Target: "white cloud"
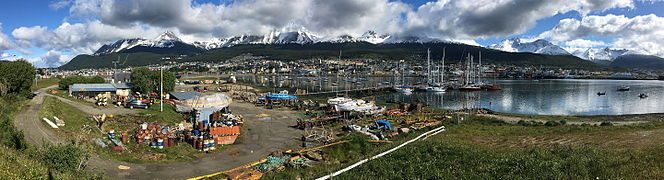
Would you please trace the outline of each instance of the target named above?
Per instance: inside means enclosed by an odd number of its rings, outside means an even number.
[[[585,17],[580,20],[572,19],[563,19],[552,29],[541,34],[539,37],[551,39],[556,42],[559,42],[593,36],[614,37],[612,44],[613,48],[628,49],[640,53],[664,57],[664,18],[653,14],[633,17],[632,19],[623,15],[616,15],[610,14],[605,16],[589,16]]]
[[[9,50],[15,50],[20,52],[24,54],[32,54],[31,52],[18,46],[13,40],[9,38],[10,37],[3,33],[2,32],[2,23],[0,23],[0,53],[4,53],[4,51]]]
[[[502,37],[511,35],[520,34],[534,27],[538,20],[558,14],[572,11],[576,11],[584,15],[590,12],[602,11],[613,8],[630,8],[634,6],[631,0],[607,0],[603,1],[589,0],[570,1],[566,0],[476,0],[472,1],[450,0],[438,0],[440,1],[426,3],[413,12],[408,13],[404,33],[417,34],[424,34],[429,36],[455,38],[471,39],[495,37]]]
[[[604,46],[607,44],[601,41],[595,41],[583,39],[574,39],[576,40],[566,41],[565,44],[566,46],[570,47],[587,48],[600,46]]]
[[[39,47],[50,51],[67,52],[73,54],[93,52],[103,44],[125,38],[152,38],[166,30],[174,31],[185,41],[198,41],[216,37],[224,37],[243,34],[261,34],[284,28],[304,28],[319,35],[332,36],[344,34],[359,35],[369,30],[391,34],[395,37],[426,36],[441,39],[450,39],[469,44],[478,45],[473,39],[506,36],[520,34],[534,27],[538,20],[562,13],[576,11],[584,16],[591,12],[598,12],[614,8],[634,8],[633,0],[581,0],[575,1],[559,0],[439,0],[414,8],[400,1],[386,0],[240,0],[218,5],[210,3],[199,4],[191,0],[58,0],[51,3],[50,7],[56,10],[69,7],[69,15],[59,27],[51,29],[41,26],[17,28],[11,33],[21,47]],[[52,52],[48,59],[57,53]]]
[[[66,7],[72,4],[72,0],[58,0],[60,1],[55,1],[50,4],[49,3],[49,8],[53,9],[54,10],[58,10]]]

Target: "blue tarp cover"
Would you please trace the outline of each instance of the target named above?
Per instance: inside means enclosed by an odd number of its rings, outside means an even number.
[[[259,97],[259,99],[264,100],[292,100],[297,99],[297,96],[285,94],[270,94],[263,96]]]

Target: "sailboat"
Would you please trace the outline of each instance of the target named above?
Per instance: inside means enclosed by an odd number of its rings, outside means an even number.
[[[402,74],[400,86],[398,86],[394,87],[394,90],[399,93],[408,94],[412,93],[413,91],[414,90],[404,84],[404,80],[405,78],[403,76],[403,68],[401,74]],[[399,63],[399,69],[401,65]],[[403,62],[403,60],[399,61],[402,62]]]
[[[428,86],[424,88],[426,92],[445,92],[447,88],[443,87],[444,63],[445,53],[445,49],[443,49],[443,53],[442,62],[443,70],[439,69],[441,68],[439,67],[438,71],[441,77],[439,84],[431,81],[432,78],[428,78]],[[431,51],[427,50],[427,59],[429,74],[428,76],[430,76],[430,52]]]
[[[475,75],[473,65],[473,57],[468,54],[467,61],[467,66],[465,74],[465,79],[464,86],[457,88],[461,91],[477,91],[481,90],[481,86],[478,84],[473,83],[475,82],[471,82],[472,79],[470,78],[474,78]]]

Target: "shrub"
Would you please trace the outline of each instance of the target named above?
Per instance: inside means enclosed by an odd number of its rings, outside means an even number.
[[[87,152],[73,144],[59,144],[53,145],[47,144],[41,148],[32,153],[32,156],[40,161],[49,168],[56,171],[64,173],[69,172],[76,172],[82,164],[89,156]]]
[[[599,125],[602,126],[612,126],[614,125],[610,122],[605,122],[607,121],[603,122]]]
[[[548,126],[558,126],[561,124],[559,122],[553,121],[548,121],[543,125]]]

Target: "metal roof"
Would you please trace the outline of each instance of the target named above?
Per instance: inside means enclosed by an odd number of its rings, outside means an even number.
[[[197,96],[202,96],[202,94],[198,92],[172,92],[170,93],[175,99],[180,100],[184,100],[191,99]]]
[[[69,87],[70,92],[104,92],[115,91],[118,89],[126,89],[131,88],[131,85],[127,84],[118,84],[104,83],[100,83],[98,84],[74,84]]]
[[[112,85],[116,86],[115,87],[115,88],[120,89],[131,89],[132,87],[132,85],[127,83],[117,83]]]

